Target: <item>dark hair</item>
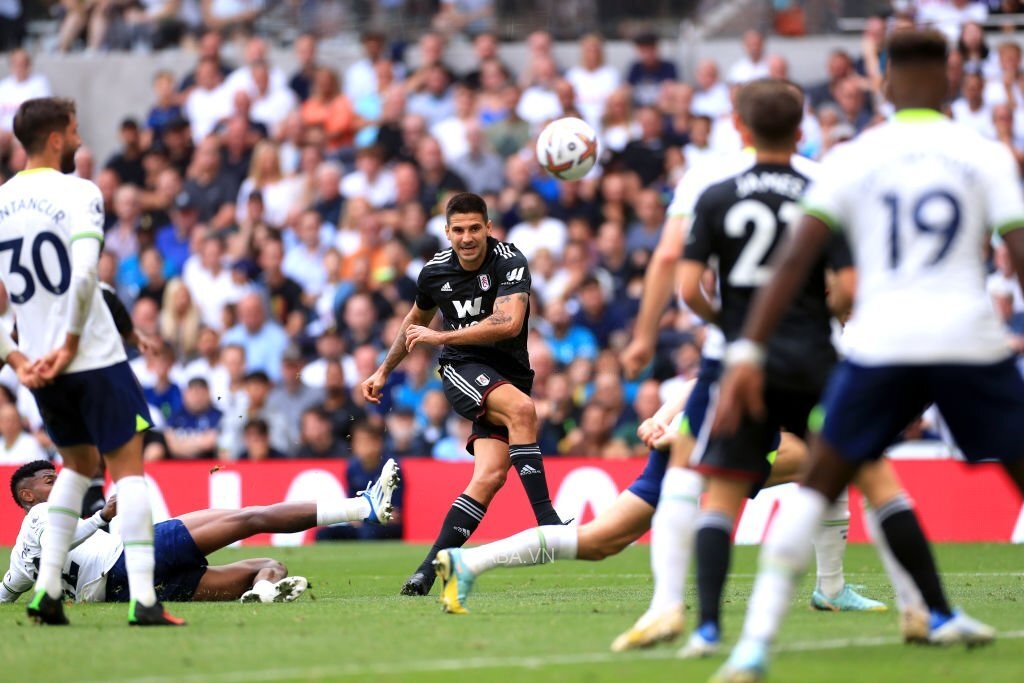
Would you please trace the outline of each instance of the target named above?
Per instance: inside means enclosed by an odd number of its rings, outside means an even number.
[[[480,214],[486,223],[488,219],[488,211],[486,203],[479,195],[469,192],[462,192],[453,196],[446,205],[446,222],[450,222],[451,216],[455,214]]]
[[[249,432],[250,430],[258,432],[262,436],[269,436],[269,427],[267,421],[261,418],[255,418],[246,422],[243,432]]]
[[[369,420],[361,420],[353,423],[352,428],[352,435],[354,436],[357,432],[367,434],[378,439],[384,439],[385,431],[383,426]]]
[[[799,128],[803,115],[802,103],[788,81],[769,79],[759,79],[744,85],[739,92],[737,99],[737,109],[744,124],[749,127],[755,139],[755,145],[759,147],[771,147],[782,146],[791,143]]]
[[[13,133],[29,155],[36,154],[42,151],[49,135],[56,132],[61,133],[65,131],[77,111],[73,100],[65,98],[49,97],[26,100],[20,105],[13,119]]]
[[[18,491],[20,490],[22,482],[35,476],[40,471],[56,469],[52,463],[45,460],[37,460],[25,464],[21,466],[11,475],[10,486],[11,493],[16,503],[20,507],[24,507],[18,496]]]
[[[893,33],[889,38],[886,49],[888,56],[889,64],[895,67],[911,65],[924,65],[945,66],[948,56],[948,45],[944,35],[934,30],[900,30]]]
[[[190,379],[187,383],[187,388],[201,388],[209,390],[209,384],[205,378],[200,376],[195,376]]]

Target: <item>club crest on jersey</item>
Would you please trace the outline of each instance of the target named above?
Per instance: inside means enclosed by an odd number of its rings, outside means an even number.
[[[489,376],[482,374],[475,378],[476,383],[482,386],[487,386],[490,382]]]
[[[481,290],[486,291],[490,290],[491,283],[490,278],[488,274],[482,274],[478,276],[478,280]]]

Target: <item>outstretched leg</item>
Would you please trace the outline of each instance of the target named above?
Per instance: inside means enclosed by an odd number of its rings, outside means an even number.
[[[210,566],[203,575],[193,595],[193,601],[236,601],[259,581],[277,582],[289,575],[285,565],[278,561],[270,558],[255,558],[218,566]]]

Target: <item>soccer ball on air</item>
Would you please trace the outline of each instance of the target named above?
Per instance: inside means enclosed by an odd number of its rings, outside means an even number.
[[[592,168],[597,160],[598,152],[597,135],[591,126],[581,119],[573,117],[566,117],[551,122],[542,131],[537,139],[536,150],[538,162],[551,176],[563,180],[577,180],[585,176]]]

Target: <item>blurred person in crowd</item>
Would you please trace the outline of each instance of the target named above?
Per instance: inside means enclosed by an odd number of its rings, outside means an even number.
[[[323,389],[326,382],[327,365],[331,363],[341,363],[344,357],[346,346],[338,328],[333,326],[324,329],[315,342],[315,359],[308,363],[302,368],[300,377],[303,385],[317,389]]]
[[[166,284],[164,293],[160,318],[160,334],[179,359],[192,358],[196,353],[201,325],[200,313],[187,287],[180,278],[174,278]]]
[[[726,83],[720,80],[718,66],[714,60],[704,59],[697,63],[696,72],[696,78],[697,88],[693,94],[691,109],[694,114],[704,115],[715,120],[732,112],[732,100],[729,87]]]
[[[378,92],[377,72],[375,66],[377,62],[385,58],[386,38],[382,33],[373,30],[363,31],[360,37],[360,41],[363,51],[363,56],[348,66],[344,74],[344,92],[353,103],[363,96]]]
[[[518,109],[520,94],[518,87],[514,85],[508,85],[502,92],[506,107],[507,117],[485,128],[485,135],[491,146],[500,157],[505,158],[517,153],[528,145],[531,139],[531,124],[521,118]]]
[[[600,122],[608,96],[618,88],[621,80],[619,72],[612,66],[604,62],[604,47],[602,38],[595,34],[589,34],[580,39],[580,63],[566,71],[565,79],[572,85],[576,98],[575,103],[585,120],[596,129],[600,126]]]
[[[328,247],[321,243],[321,218],[319,212],[308,208],[299,215],[295,230],[298,243],[289,249],[285,256],[282,268],[283,272],[302,287],[304,301],[311,303],[319,296],[327,280],[324,258]]]
[[[602,153],[618,153],[622,151],[628,142],[639,135],[640,130],[633,113],[631,93],[628,86],[622,86],[609,94],[605,101],[604,111],[601,117],[599,130],[600,146]]]
[[[296,67],[287,84],[299,102],[305,102],[311,94],[315,73],[318,66],[317,55],[317,36],[312,33],[303,33],[295,39],[293,47]],[[349,72],[345,73],[346,86],[349,81]]]
[[[391,399],[393,406],[397,409],[420,410],[428,392],[440,390],[442,385],[433,368],[433,354],[429,349],[419,348],[410,353],[401,371],[395,373],[397,381],[391,386]]]
[[[462,178],[448,169],[444,162],[440,145],[433,137],[424,137],[420,142],[416,151],[416,161],[419,167],[420,175],[420,201],[426,211],[433,215],[442,195],[447,192],[460,192],[465,190],[465,183]]]
[[[379,146],[372,145],[356,151],[356,170],[344,176],[340,186],[341,194],[348,200],[360,198],[365,199],[375,208],[381,208],[394,202],[396,194],[395,179],[392,170],[384,165],[384,152]]]
[[[242,183],[238,191],[236,201],[236,215],[239,221],[247,219],[247,200],[253,191],[259,191],[263,201],[264,213],[263,217],[269,224],[280,227],[286,224],[288,216],[296,206],[300,197],[300,188],[295,178],[285,176],[281,169],[277,145],[268,141],[260,141],[255,147],[252,154],[248,177]]]
[[[238,290],[232,281],[230,270],[224,267],[223,258],[224,245],[222,240],[216,235],[208,234],[201,238],[199,254],[193,253],[186,261],[182,270],[182,278],[200,311],[203,324],[218,331],[223,329],[223,310],[226,305],[236,303],[238,299]]]
[[[573,323],[572,318],[566,309],[565,303],[558,299],[552,299],[545,304],[544,318],[550,327],[544,335],[544,339],[550,348],[555,361],[562,367],[568,366],[574,359],[579,358],[591,360],[596,359],[598,349],[597,342],[593,334],[585,327]]]
[[[539,62],[544,59],[553,59],[553,40],[551,35],[547,30],[540,29],[531,32],[526,39],[527,54],[525,63],[519,75],[519,86],[525,88],[536,80]],[[555,72],[560,71],[555,63]]]
[[[403,89],[400,85],[395,85],[395,64],[389,60],[381,59],[374,64],[374,69],[376,76],[377,89],[371,92],[362,94],[352,101],[355,113],[365,124],[356,135],[355,142],[357,148],[365,147],[377,143],[379,134],[379,124],[384,118],[384,109],[386,100],[390,97],[392,92],[402,93]],[[389,120],[397,120],[389,111],[388,116]]]
[[[430,452],[431,457],[435,460],[443,462],[471,462],[474,458],[465,450],[465,444],[472,434],[472,422],[461,416],[453,414],[446,418],[443,434],[433,445]]]
[[[625,146],[620,157],[626,168],[637,174],[643,187],[650,186],[663,177],[665,172],[665,157],[668,146],[663,136],[663,124],[660,114],[653,107],[643,107],[636,112],[637,133]]]
[[[543,453],[551,455],[564,453],[564,439],[577,427],[581,413],[573,398],[573,394],[568,376],[564,373],[555,373],[548,377],[545,390],[546,396],[544,400],[538,402],[538,417],[540,424],[538,431],[538,443]]]
[[[302,103],[301,112],[303,125],[307,127],[320,127],[327,137],[327,150],[333,155],[353,145],[355,133],[361,125],[354,111],[350,100],[342,93],[338,76],[334,70],[325,66],[320,66],[315,70],[311,95]]]
[[[992,107],[993,127],[993,137],[1006,146],[1014,156],[1020,169],[1024,170],[1024,126],[1024,112],[1021,112],[1004,103]]]
[[[994,140],[995,136],[991,107],[983,100],[984,88],[984,80],[980,73],[965,73],[960,97],[953,102],[951,106],[952,118],[957,122],[972,128],[984,137]]]
[[[429,457],[430,453],[425,442],[418,432],[415,413],[412,408],[396,408],[385,415],[386,451],[391,456],[400,458],[411,457]]]
[[[342,452],[338,455],[348,455],[352,428],[358,422],[366,420],[367,416],[365,410],[355,403],[345,381],[344,372],[340,362],[328,362],[325,369],[324,400],[319,406],[329,418],[335,439],[341,444]]]
[[[116,152],[107,160],[105,167],[113,169],[118,175],[122,182],[134,185],[140,189],[145,186],[146,176],[142,161],[143,150],[141,135],[137,121],[133,118],[125,118],[120,124],[119,133],[122,146],[120,150]]]
[[[220,142],[212,136],[199,143],[196,149],[186,177],[185,190],[199,208],[199,220],[217,230],[228,227],[235,222],[235,204],[237,197],[238,188],[231,178],[221,174]]]
[[[198,68],[198,62],[204,59],[211,59],[215,61],[222,80],[227,78],[234,70],[234,66],[223,58],[221,53],[223,44],[223,38],[217,30],[205,30],[200,37],[197,46],[197,68],[188,73],[183,77],[178,86],[179,93],[185,94],[196,84],[196,72]]]
[[[167,70],[159,70],[154,76],[152,84],[154,100],[148,111],[145,122],[145,126],[149,133],[151,144],[160,141],[164,130],[170,122],[184,115],[180,99],[177,95],[173,73]]]
[[[476,94],[463,83],[456,83],[452,88],[453,93],[454,109],[451,115],[442,119],[430,127],[430,135],[441,145],[443,158],[447,164],[464,155],[468,150],[467,131],[470,125],[476,123],[477,117],[477,103]]]
[[[613,435],[614,418],[600,402],[591,402],[583,408],[578,426],[565,437],[565,454],[570,455],[603,458],[622,458],[631,456],[630,447],[621,439]]]
[[[487,142],[484,131],[478,122],[472,120],[465,129],[467,148],[463,155],[453,160],[450,166],[454,173],[465,179],[468,191],[478,194],[497,193],[502,189],[504,177],[504,164],[501,158],[487,148]]]
[[[986,40],[983,28],[980,24],[973,22],[967,22],[963,26],[956,45],[956,49],[963,58],[965,69],[979,73],[987,80],[998,79],[1001,75],[1001,68],[997,52],[991,49]]]
[[[196,84],[189,90],[184,103],[184,112],[190,124],[193,142],[198,146],[213,132],[217,123],[233,114],[233,94],[225,87],[217,62],[211,58],[202,58],[196,67]]]
[[[449,425],[447,421],[452,412],[442,389],[431,389],[424,394],[421,404],[416,408],[421,433],[428,449],[432,453],[440,441],[450,435]],[[464,452],[467,441],[463,439],[458,445],[460,450]]]
[[[617,299],[621,298],[625,292],[626,284],[636,272],[629,253],[625,247],[625,229],[621,223],[606,221],[599,226],[596,239],[597,265],[611,276],[613,296]]]
[[[872,112],[868,107],[868,98],[861,79],[857,77],[849,77],[837,84],[835,91],[836,101],[846,123],[852,126],[858,134],[871,124],[873,117]]]
[[[149,246],[142,249],[139,255],[140,270],[144,278],[144,283],[139,289],[137,298],[150,298],[159,306],[163,306],[164,293],[167,285],[166,270],[165,262],[158,247]]]
[[[512,79],[509,70],[500,60],[492,58],[483,61],[480,66],[481,72],[481,85],[477,98],[476,107],[478,119],[481,125],[488,127],[504,120],[515,107],[509,105],[508,99],[505,95],[507,88],[512,85]]]
[[[267,10],[265,0],[201,0],[201,6],[203,25],[210,29],[218,31],[225,35],[229,35],[233,33],[244,34],[252,34],[256,20]]]
[[[189,122],[183,115],[170,120],[163,129],[159,141],[153,144],[164,150],[170,164],[182,177],[186,176],[191,165],[194,152]]]
[[[324,254],[323,267],[326,273],[326,279],[320,294],[313,303],[311,313],[312,318],[307,326],[307,334],[313,337],[317,336],[322,330],[335,327],[339,324],[338,313],[340,309],[341,300],[351,284],[341,281],[341,265],[342,261],[340,253],[333,247],[327,249]]]
[[[377,122],[374,143],[381,147],[388,162],[399,161],[411,161],[414,155],[413,151],[421,138],[426,135],[426,122],[421,116],[405,114],[405,90],[400,87],[392,87],[382,96],[380,116]]]
[[[74,175],[80,178],[91,180],[95,174],[95,159],[91,150],[82,144],[76,152],[74,158],[74,164],[75,166]]]
[[[243,448],[236,459],[245,461],[256,462],[274,459],[281,459],[286,457],[285,453],[273,447],[270,441],[268,422],[261,418],[254,418],[245,423],[242,436]]]
[[[444,65],[438,63],[425,67],[421,89],[409,93],[407,100],[406,111],[410,114],[415,114],[423,117],[430,128],[455,113],[454,93],[451,87],[451,79],[449,71]],[[407,81],[406,86],[408,90],[412,85]]]
[[[20,48],[12,51],[8,58],[9,74],[0,80],[0,134],[10,137],[13,130],[13,118],[20,105],[26,100],[50,96],[52,92],[50,83],[46,75],[32,72],[32,59],[28,52]]]
[[[238,323],[224,333],[221,341],[222,345],[237,344],[245,348],[246,366],[247,371],[263,371],[275,382],[280,379],[280,357],[289,342],[288,337],[283,328],[275,322],[268,319],[264,299],[260,294],[250,293],[243,296],[238,302],[237,307]]]
[[[225,414],[219,425],[218,450],[222,457],[228,459],[237,459],[241,454],[245,446],[243,435],[245,424],[253,420],[259,419],[265,421],[268,426],[271,445],[277,450],[282,451],[288,448],[288,431],[284,415],[268,409],[268,399],[272,386],[269,378],[262,370],[245,374],[244,385],[246,397],[244,412],[238,415],[231,413]]]
[[[474,36],[472,45],[474,54],[474,68],[461,77],[461,82],[474,91],[481,90],[482,84],[481,65],[490,60],[500,60],[498,36],[494,32],[488,31]],[[505,70],[509,72],[506,65]]]
[[[988,8],[985,3],[974,0],[934,0],[920,6],[916,14],[916,19],[918,26],[935,28],[945,35],[950,44],[956,44],[964,25],[970,22],[983,24],[988,17]]]
[[[385,435],[383,427],[373,422],[367,421],[356,424],[353,429],[351,447],[352,455],[346,466],[345,485],[348,492],[365,491],[375,481],[381,478],[386,459],[385,452]],[[352,522],[322,527],[316,530],[316,541],[369,540],[399,540],[402,536],[401,513],[401,487],[393,493],[392,502],[394,509],[391,522],[384,524],[367,524],[359,522]]]
[[[323,162],[317,168],[315,177],[316,187],[315,199],[311,209],[317,213],[322,223],[338,225],[345,201],[340,190],[340,186],[343,175],[343,169],[341,165],[334,162]]]
[[[561,77],[557,69],[556,63],[552,57],[545,55],[537,58],[533,64],[531,81],[526,84],[518,101],[516,111],[519,117],[531,125],[537,133],[546,123],[562,116],[563,110],[558,96],[555,87]]]
[[[836,89],[840,83],[850,77],[855,75],[854,63],[850,54],[841,48],[836,48],[829,53],[826,64],[827,79],[812,85],[806,89],[806,97],[811,108],[816,111],[822,104],[836,104]]]
[[[621,305],[611,300],[598,278],[591,275],[585,278],[579,287],[577,294],[579,307],[573,317],[573,322],[588,329],[596,340],[599,348],[616,348],[625,345],[629,318]]]
[[[638,435],[638,428],[645,421],[653,417],[662,403],[659,391],[660,384],[655,379],[649,379],[640,383],[632,404],[632,418],[619,423],[614,432],[614,437],[623,441],[629,448],[633,456],[639,457],[646,456],[650,449]]]
[[[991,106],[1006,103],[1017,103],[1024,102],[1020,82],[1022,73],[1021,64],[1022,53],[1020,45],[1012,41],[1006,41],[999,44],[997,50],[999,68],[997,74],[993,77],[987,78],[983,96],[984,101]]]
[[[636,53],[636,57],[627,70],[627,81],[632,88],[633,103],[638,106],[653,106],[657,103],[661,86],[666,82],[676,81],[678,77],[675,64],[660,58],[658,36],[653,33],[641,33],[633,40]]]
[[[303,356],[299,346],[292,342],[285,350],[281,358],[281,380],[271,390],[266,401],[266,411],[281,415],[285,434],[284,439],[287,446],[282,450],[290,456],[298,449],[300,440],[300,426],[302,413],[307,409],[323,402],[324,394],[321,388],[310,387],[302,381]]]
[[[567,226],[563,221],[549,216],[544,200],[538,192],[529,188],[521,194],[518,203],[518,211],[521,221],[511,227],[508,233],[508,242],[512,243],[530,261],[538,249],[545,248],[556,258],[560,258],[567,242]]]
[[[380,322],[377,308],[372,297],[368,293],[358,292],[351,295],[344,303],[342,314],[342,324],[341,332],[346,348],[354,349],[365,344],[369,344],[379,347]]]
[[[15,465],[40,460],[48,459],[46,454],[39,442],[29,433],[25,429],[22,418],[14,404],[9,402],[0,404],[0,465]]]
[[[286,85],[274,86],[271,79],[271,71],[267,61],[261,60],[254,63],[251,68],[253,87],[249,94],[251,98],[250,116],[253,121],[264,126],[272,136],[276,134],[283,120],[298,106],[299,100],[291,88]]]
[[[645,189],[640,192],[637,198],[635,206],[636,212],[635,219],[629,226],[626,237],[626,249],[631,252],[641,250],[653,253],[654,249],[658,242],[665,217],[665,210],[660,193],[652,189]]]
[[[719,153],[710,146],[710,136],[713,124],[712,118],[702,115],[692,116],[689,134],[689,142],[682,148],[687,170],[699,165],[708,159],[714,158]]]
[[[179,388],[171,379],[171,370],[175,363],[175,353],[173,348],[163,340],[159,340],[147,356],[147,364],[154,379],[153,383],[143,389],[147,403],[161,413],[165,422],[183,409],[183,401],[182,394]]]
[[[418,54],[418,59],[416,68],[408,74],[405,80],[405,87],[410,93],[421,91],[425,86],[425,82],[431,69],[435,66],[442,66],[451,81],[452,79],[452,70],[445,64],[444,53],[447,43],[445,36],[435,31],[424,31],[420,36],[417,42]]]
[[[104,249],[115,255],[120,265],[130,258],[134,260],[138,252],[139,244],[139,234],[141,210],[139,202],[138,189],[133,185],[121,185],[115,193],[114,202],[115,223],[104,233]]]
[[[301,458],[340,458],[345,457],[346,453],[332,431],[330,418],[321,407],[307,408],[302,414],[300,426],[300,443],[294,457]]]
[[[167,457],[171,459],[189,460],[196,459],[211,459],[217,457],[217,447],[218,431],[223,414],[213,406],[207,381],[201,377],[194,377],[188,381],[183,397],[183,408],[168,419],[164,434],[167,444]]]
[[[477,36],[488,31],[492,31],[495,25],[495,7],[494,0],[441,0],[439,10],[431,22],[434,29],[448,35],[463,32],[471,36]]]
[[[152,148],[143,152],[142,161],[146,179],[140,195],[140,201],[143,211],[143,222],[155,229],[154,238],[161,228],[171,223],[170,211],[178,194],[183,190],[184,180],[175,168],[170,166],[169,160],[163,149]]]
[[[189,256],[193,229],[199,224],[199,208],[197,203],[188,192],[182,191],[175,198],[170,208],[170,223],[158,229],[155,238],[155,245],[165,261],[168,274],[172,276],[180,275]]]
[[[768,65],[764,48],[764,36],[759,30],[749,29],[743,33],[743,44],[744,56],[730,67],[727,76],[728,84],[742,84],[759,79],[769,77]]]

